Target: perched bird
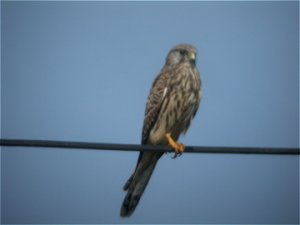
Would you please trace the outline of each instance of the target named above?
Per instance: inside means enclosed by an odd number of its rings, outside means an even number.
[[[191,121],[195,115],[198,109],[201,97],[201,82],[199,73],[196,67],[196,58],[197,50],[192,46],[188,44],[180,44],[171,49],[166,58],[166,63],[154,81],[147,100],[143,127],[141,144],[157,145],[169,145],[175,150],[175,156],[180,155],[184,150],[184,145],[176,142],[180,135],[186,133],[190,125]],[[123,217],[128,217],[133,213],[149,181],[157,162],[163,153],[149,151],[145,152],[141,151],[139,155],[136,167],[134,172],[125,184],[123,188],[127,193],[122,205],[120,215]]]

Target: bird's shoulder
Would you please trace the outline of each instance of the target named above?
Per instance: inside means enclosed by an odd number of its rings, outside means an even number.
[[[159,114],[161,106],[165,96],[167,93],[167,89],[169,81],[172,71],[170,70],[162,69],[158,75],[156,77],[152,85],[148,98],[146,105],[142,135],[142,144],[146,144],[148,137],[149,134],[151,129],[155,123]]]

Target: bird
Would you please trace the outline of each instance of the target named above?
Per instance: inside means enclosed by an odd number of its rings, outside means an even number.
[[[155,79],[150,90],[146,106],[142,131],[141,144],[154,145],[169,145],[175,152],[174,158],[183,153],[185,146],[181,143],[177,142],[179,136],[186,133],[190,125],[198,110],[202,94],[201,89],[201,81],[199,72],[196,66],[197,49],[193,46],[189,44],[178,44],[170,50],[167,56],[163,67]],[[158,161],[164,153],[153,151],[140,151],[136,166],[133,173],[125,184],[123,190],[127,192],[121,207],[120,214],[121,217],[127,217],[131,216],[138,204],[143,194]]]

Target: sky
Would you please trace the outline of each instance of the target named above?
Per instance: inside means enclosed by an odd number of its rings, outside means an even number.
[[[196,146],[259,147],[299,147],[299,2],[276,2],[43,2],[5,2],[1,1],[1,138],[60,140],[139,144],[146,101],[152,82],[163,66],[168,51],[178,43],[190,43],[198,49],[197,66],[200,72],[203,86],[203,98],[198,112],[187,134],[179,139],[183,144]],[[299,156],[277,155],[197,154],[187,153],[174,160],[171,154],[166,154],[160,159],[142,199],[131,218],[122,219],[119,215],[121,204],[125,196],[122,187],[133,171],[138,156],[138,152],[75,150],[11,147],[1,147],[1,223],[248,223],[299,223]]]

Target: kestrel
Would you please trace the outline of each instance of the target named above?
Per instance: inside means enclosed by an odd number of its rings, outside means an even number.
[[[171,49],[166,58],[166,63],[154,81],[147,100],[143,127],[141,144],[157,145],[170,145],[174,150],[176,156],[184,151],[184,145],[176,142],[180,135],[186,133],[190,125],[191,121],[195,115],[198,109],[201,97],[201,82],[199,73],[196,67],[196,58],[197,50],[192,46],[188,44],[180,44]],[[137,163],[135,170],[122,189],[128,192],[122,204],[120,215],[123,217],[128,217],[133,213],[149,181],[157,162],[163,153],[147,151],[148,152],[141,151]]]

